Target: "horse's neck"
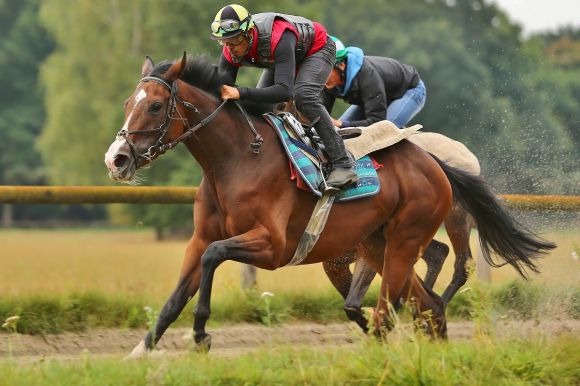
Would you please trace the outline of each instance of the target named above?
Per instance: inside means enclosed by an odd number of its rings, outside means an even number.
[[[230,163],[232,158],[239,152],[240,145],[233,134],[231,128],[237,126],[235,121],[228,111],[225,107],[214,119],[205,126],[201,128],[185,143],[191,153],[202,167],[206,170],[217,168],[221,168]],[[203,114],[203,117],[207,116],[212,112],[200,109],[201,113],[196,115]]]
[[[253,140],[253,135],[250,130],[248,123],[230,101],[206,126],[201,128],[185,142],[188,149],[203,169],[206,174],[219,176],[236,170],[246,165],[246,160],[255,157],[249,145]],[[188,118],[192,122],[197,122],[211,114],[219,106],[218,102],[204,94],[201,99],[198,92],[197,98],[188,101],[193,104],[199,109],[201,113],[190,112]],[[254,123],[258,131],[262,134],[264,125]]]

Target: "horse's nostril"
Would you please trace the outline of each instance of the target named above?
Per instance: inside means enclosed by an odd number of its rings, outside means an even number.
[[[114,160],[114,164],[118,169],[122,169],[127,166],[129,159],[126,155],[120,154],[119,154],[115,156]]]

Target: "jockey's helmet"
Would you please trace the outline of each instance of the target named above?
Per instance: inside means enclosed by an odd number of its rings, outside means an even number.
[[[251,15],[243,6],[235,4],[230,4],[220,9],[217,13],[211,25],[212,37],[213,40],[217,40],[228,39],[239,35],[243,33],[247,34],[248,30],[253,27],[253,24]]]
[[[334,36],[331,36],[331,38],[334,42],[336,47],[336,63],[339,63],[345,60],[347,57],[348,52],[345,46],[342,42],[341,40]]]

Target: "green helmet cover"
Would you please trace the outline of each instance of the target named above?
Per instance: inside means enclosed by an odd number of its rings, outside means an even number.
[[[334,36],[331,36],[331,39],[335,42],[336,50],[336,61],[337,63],[343,61],[347,58],[348,52],[345,46],[342,42],[341,40]]]

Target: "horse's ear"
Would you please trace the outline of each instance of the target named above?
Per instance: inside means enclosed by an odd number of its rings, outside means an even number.
[[[182,60],[177,60],[167,71],[164,75],[164,79],[170,83],[171,83],[180,78],[180,77],[183,73],[186,67],[187,58],[185,50],[181,59]]]
[[[146,55],[145,61],[143,62],[141,72],[141,78],[146,77],[150,75],[153,70],[154,66],[154,63],[150,56]]]

